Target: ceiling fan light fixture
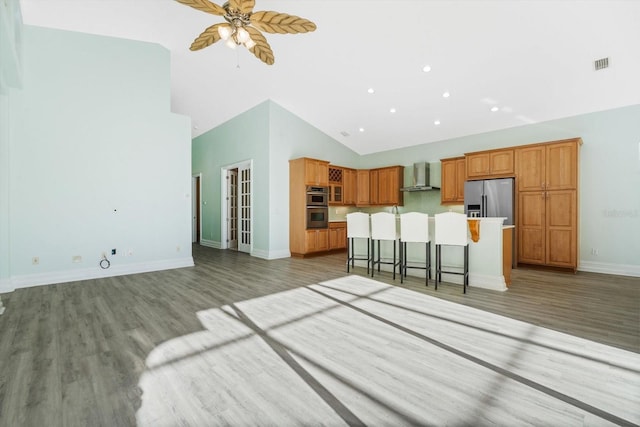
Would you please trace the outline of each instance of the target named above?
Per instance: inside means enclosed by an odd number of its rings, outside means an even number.
[[[233,49],[235,49],[237,45],[237,44],[233,38],[229,38],[228,40],[227,38],[225,45],[230,48]]]
[[[250,36],[248,32],[242,27],[238,27],[236,33],[236,37],[238,42],[244,44],[248,41],[250,40]]]
[[[218,27],[218,32],[222,40],[227,41],[231,36],[233,32],[229,26],[224,26],[222,25]]]
[[[246,48],[250,50],[251,49],[256,45],[256,41],[255,43],[250,37],[244,44]]]

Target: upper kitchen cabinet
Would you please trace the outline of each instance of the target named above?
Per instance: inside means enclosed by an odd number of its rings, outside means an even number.
[[[521,147],[516,149],[517,178],[519,191],[531,191],[576,189],[578,176],[578,147],[582,142],[580,138]]]
[[[369,171],[369,205],[379,205],[379,169],[373,169]]]
[[[357,172],[355,169],[343,168],[343,200],[345,205],[356,205],[357,189]]]
[[[390,166],[392,167],[379,168],[368,170],[357,170],[357,177],[356,206],[374,206],[379,205],[388,206],[392,206],[396,205],[400,206],[404,204],[403,194],[400,189],[404,179],[404,166]]]
[[[490,178],[514,175],[514,149],[500,149],[498,150],[493,150],[466,154],[466,175],[467,179],[477,179]]]
[[[329,196],[329,205],[356,205],[356,201],[357,195],[356,191],[357,187],[357,170],[334,165],[329,165],[328,170],[328,179],[330,195]]]
[[[305,178],[305,185],[322,186],[329,186],[329,181],[328,183],[329,175],[328,174],[329,162],[315,159],[308,158],[304,158]]]
[[[370,206],[370,170],[357,170],[356,177],[357,181],[356,188],[356,206]]]
[[[329,198],[329,205],[340,205],[344,204],[344,169],[338,166],[330,165],[328,168]]]
[[[378,203],[381,205],[403,205],[403,193],[400,189],[402,186],[404,179],[404,166],[393,166],[385,168],[378,169]]]
[[[464,157],[455,157],[457,158],[441,159],[441,204],[445,205],[456,204],[464,204],[464,183],[466,179],[466,165]]]

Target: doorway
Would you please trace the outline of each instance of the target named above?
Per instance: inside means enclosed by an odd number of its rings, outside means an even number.
[[[253,202],[252,191],[252,160],[244,162],[227,166],[222,168],[222,179],[223,183],[221,209],[223,214],[221,247],[251,254],[252,246],[252,206]]]
[[[201,174],[192,176],[192,243],[200,243],[201,237]]]

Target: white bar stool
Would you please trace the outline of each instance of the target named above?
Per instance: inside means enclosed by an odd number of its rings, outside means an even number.
[[[370,255],[370,241],[371,237],[370,224],[370,218],[369,214],[358,212],[346,214],[347,224],[347,272],[355,266],[355,260],[367,260],[367,274],[369,274],[369,268],[372,258]],[[366,239],[367,254],[365,259],[361,254],[355,254],[355,248],[354,239]]]
[[[396,266],[399,266],[400,262],[396,260],[397,244],[399,237],[396,224],[396,215],[384,212],[380,212],[371,215],[371,231],[372,278],[374,274],[374,268],[377,263],[378,267],[378,272],[380,272],[380,264],[388,264],[393,266],[393,278],[395,281],[396,270]],[[381,241],[390,241],[393,245],[393,259],[390,261],[381,261],[380,244]],[[375,244],[377,241],[377,260],[376,257]]]
[[[436,279],[435,288],[437,291],[438,282],[441,282],[442,273],[463,275],[463,293],[466,293],[468,285],[468,275],[469,251],[467,218],[465,214],[450,212],[435,214],[435,234],[436,256]],[[464,250],[464,263],[462,272],[456,271],[446,271],[442,270],[441,253],[441,248],[443,245],[462,246]]]
[[[401,261],[400,265],[401,283],[403,283],[403,277],[406,277],[407,268],[425,269],[425,282],[428,287],[428,281],[431,276],[431,244],[429,236],[428,214],[413,212],[400,214],[400,247]],[[415,243],[425,243],[426,247],[426,257],[424,266],[408,266],[407,245],[408,242]]]

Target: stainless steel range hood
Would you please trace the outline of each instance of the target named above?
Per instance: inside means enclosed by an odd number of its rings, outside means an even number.
[[[418,162],[413,164],[413,182],[408,186],[401,188],[401,191],[412,192],[418,191],[422,191],[439,190],[439,187],[434,187],[430,185],[430,168],[429,163],[425,162]]]

